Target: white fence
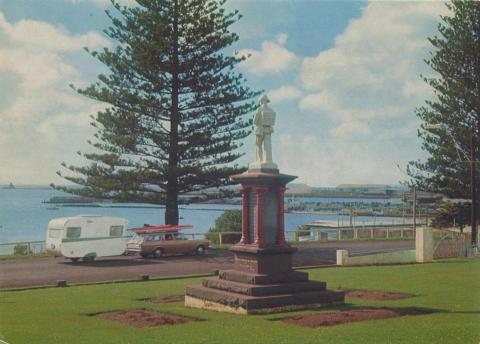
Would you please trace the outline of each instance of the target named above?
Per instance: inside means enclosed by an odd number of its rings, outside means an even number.
[[[377,225],[375,226],[338,227],[324,228],[318,228],[312,227],[307,230],[294,230],[286,231],[287,240],[292,241],[317,241],[340,240],[374,239],[415,239],[415,232],[411,225],[387,225],[381,226]]]

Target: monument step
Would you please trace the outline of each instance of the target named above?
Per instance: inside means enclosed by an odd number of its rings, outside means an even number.
[[[310,281],[286,283],[259,285],[248,284],[225,280],[215,277],[203,279],[202,284],[205,287],[211,288],[253,296],[274,295],[294,293],[309,291],[322,291],[326,290],[326,283],[318,281]]]
[[[247,284],[260,285],[283,283],[305,282],[308,281],[308,273],[294,270],[285,273],[279,274],[270,275],[264,274],[257,274],[249,273],[244,271],[236,270],[219,270],[219,279],[225,280]]]
[[[294,253],[298,251],[298,248],[291,246],[287,243],[280,245],[273,245],[261,248],[255,244],[245,244],[237,243],[229,249],[231,252],[238,253],[251,253],[259,255],[283,254]]]
[[[255,296],[246,295],[200,286],[188,286],[186,289],[186,296],[197,299],[207,303],[211,302],[233,308],[241,308],[245,310],[266,309],[284,307],[294,305],[302,305],[305,307],[323,305],[334,305],[344,302],[344,292],[327,290],[319,291],[310,291],[286,294],[275,295]]]

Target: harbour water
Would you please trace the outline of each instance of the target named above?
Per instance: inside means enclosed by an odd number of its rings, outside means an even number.
[[[128,204],[104,204],[100,207],[71,206],[65,207],[59,205],[57,210],[49,210],[53,205],[41,203],[55,196],[70,196],[65,193],[49,189],[0,189],[0,243],[26,241],[44,240],[47,226],[49,221],[54,218],[86,214],[123,217],[128,219],[130,228],[141,226],[145,224],[163,224],[164,218],[164,209],[158,206],[146,204],[131,204],[130,208]],[[195,233],[204,233],[214,226],[214,221],[225,209],[240,209],[240,205],[214,204],[192,204],[190,205],[182,205],[180,209],[181,223],[195,225]],[[306,214],[295,214],[287,213],[285,219],[285,231],[292,231],[302,225],[316,220],[323,221],[332,221],[347,225],[349,220],[348,216]],[[360,216],[355,219],[356,224],[369,223],[402,223],[402,218],[375,218],[367,216]],[[330,202],[332,198],[305,199],[311,202]],[[388,202],[388,200],[364,200],[361,202]],[[340,199],[345,202],[359,202],[359,199]]]

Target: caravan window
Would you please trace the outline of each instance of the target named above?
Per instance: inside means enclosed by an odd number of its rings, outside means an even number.
[[[66,239],[67,238],[79,238],[81,235],[81,227],[67,227]]]
[[[111,226],[110,229],[110,236],[113,237],[118,237],[122,236],[123,232],[123,226]]]

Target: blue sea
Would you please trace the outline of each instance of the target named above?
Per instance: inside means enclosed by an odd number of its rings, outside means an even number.
[[[164,209],[157,206],[146,204],[132,204],[135,208],[124,207],[129,204],[102,204],[104,207],[65,207],[59,206],[59,210],[47,210],[52,204],[41,203],[55,196],[70,196],[65,193],[50,189],[15,188],[17,189],[0,189],[0,243],[8,243],[12,242],[44,240],[48,223],[53,218],[72,216],[84,214],[124,217],[128,219],[130,228],[142,226],[146,224],[164,224]],[[210,204],[194,204],[192,205],[182,205],[180,209],[181,224],[194,224],[195,233],[204,233],[214,226],[214,221],[225,209],[240,209],[240,205]],[[347,225],[349,220],[347,216],[332,215],[286,214],[285,219],[285,225],[286,231],[293,231],[301,225],[317,220],[332,221]],[[376,222],[389,223],[402,223],[402,218],[388,218],[356,217],[356,224]],[[306,198],[305,201],[312,202],[325,202],[338,201],[358,203],[359,199]],[[379,202],[383,203],[389,200],[365,200],[361,202]]]

